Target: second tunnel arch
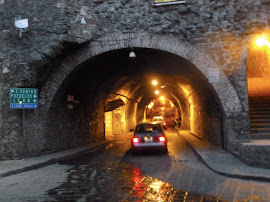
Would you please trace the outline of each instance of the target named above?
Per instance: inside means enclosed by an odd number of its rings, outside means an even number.
[[[37,113],[43,114],[47,114],[58,89],[71,72],[78,66],[89,59],[107,52],[134,47],[139,48],[146,48],[164,51],[168,52],[186,59],[199,69],[206,78],[208,73],[208,68],[216,68],[220,69],[216,63],[206,54],[191,45],[180,40],[172,36],[153,35],[142,33],[132,33],[130,34],[119,33],[115,34],[111,34],[91,43],[84,48],[73,53],[66,58],[58,68],[56,72],[50,77],[40,92],[40,96],[39,105],[41,106]],[[229,117],[233,113],[242,111],[242,107],[236,92],[227,77],[220,70],[220,81],[217,83],[211,83],[212,86],[221,103],[221,111],[223,111],[225,116]],[[230,139],[229,134],[225,132],[225,141]],[[236,100],[232,107],[229,103],[231,99]],[[227,96],[224,96],[224,89],[226,92]],[[128,39],[129,43],[127,43],[124,39]],[[51,96],[45,96],[49,94]]]

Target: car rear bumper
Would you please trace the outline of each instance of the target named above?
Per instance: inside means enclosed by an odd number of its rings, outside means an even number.
[[[168,153],[167,152],[167,145],[164,143],[134,143],[133,145],[132,143],[131,149],[133,152],[150,151],[160,151]]]
[[[161,142],[153,142],[151,143],[133,143],[133,145],[132,146],[136,148],[143,147],[166,147],[166,144]]]

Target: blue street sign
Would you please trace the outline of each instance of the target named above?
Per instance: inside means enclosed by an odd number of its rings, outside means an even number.
[[[30,88],[11,88],[10,93],[10,108],[15,109],[36,109],[38,106],[38,89]]]

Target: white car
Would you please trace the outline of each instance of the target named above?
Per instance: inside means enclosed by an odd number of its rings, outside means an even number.
[[[138,151],[146,149],[148,150],[157,149],[167,153],[167,138],[163,129],[161,125],[157,123],[154,123],[151,122],[147,123],[141,123],[136,126],[134,133],[134,135],[131,141],[131,147],[132,151]]]
[[[155,116],[152,118],[152,122],[155,123],[161,124],[161,126],[165,129],[167,129],[167,124],[164,120],[162,116]]]

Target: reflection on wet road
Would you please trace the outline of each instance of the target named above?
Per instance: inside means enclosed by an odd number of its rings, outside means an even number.
[[[45,201],[65,201],[69,200],[80,201],[182,201],[186,200],[195,201],[203,201],[202,199],[209,201],[217,201],[212,198],[193,194],[183,191],[175,189],[173,185],[144,174],[139,168],[123,162],[108,163],[93,158],[94,162],[88,162],[87,165],[78,165],[70,170],[69,173],[68,181],[56,188],[49,191]]]
[[[68,172],[68,180],[62,183],[57,187],[48,191],[43,201],[226,201],[254,199],[254,191],[256,186],[269,186],[268,184],[252,183],[219,176],[209,170],[199,161],[183,138],[173,130],[167,130],[169,154],[147,152],[140,154],[134,154],[129,151],[131,135],[121,135],[117,136],[116,141],[106,147],[87,154],[80,158],[61,162],[64,165],[73,166]],[[253,191],[249,194],[250,190],[250,185],[253,185]],[[267,199],[268,195],[263,198],[258,199]]]

